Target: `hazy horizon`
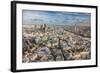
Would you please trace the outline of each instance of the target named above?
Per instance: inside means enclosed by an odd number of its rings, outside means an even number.
[[[23,10],[22,17],[23,17],[22,21],[23,19],[23,24],[48,24],[53,25],[51,24],[60,25],[75,25],[73,24],[82,25],[90,25],[91,23],[91,14],[90,13],[86,13],[74,12],[66,12],[52,11],[45,11],[31,10]]]

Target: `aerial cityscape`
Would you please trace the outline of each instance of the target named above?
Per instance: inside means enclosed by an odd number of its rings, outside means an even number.
[[[91,14],[89,13],[70,12],[63,12],[47,11],[43,11],[27,10],[23,10],[23,17],[22,36],[22,62],[24,63],[37,62],[41,62],[58,61],[64,61],[81,60],[86,60],[91,59],[91,18]]]

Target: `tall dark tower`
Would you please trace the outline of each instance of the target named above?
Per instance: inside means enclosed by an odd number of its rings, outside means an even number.
[[[77,31],[77,28],[76,23],[74,29],[76,34]]]

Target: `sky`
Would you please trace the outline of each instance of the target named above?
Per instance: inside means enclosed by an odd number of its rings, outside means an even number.
[[[52,11],[45,11],[31,10],[23,10],[22,15],[23,24],[48,24],[63,25],[71,25],[75,24],[84,25],[90,25],[91,23],[91,14],[90,13],[86,13],[72,12],[66,12]]]

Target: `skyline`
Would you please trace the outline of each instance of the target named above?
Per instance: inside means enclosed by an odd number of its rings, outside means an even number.
[[[91,23],[91,14],[90,13],[86,13],[74,12],[66,12],[52,11],[45,11],[31,10],[23,10],[22,17],[23,21],[22,19],[24,25],[25,24],[49,24],[64,25],[71,25],[75,24],[82,25],[90,25]]]

